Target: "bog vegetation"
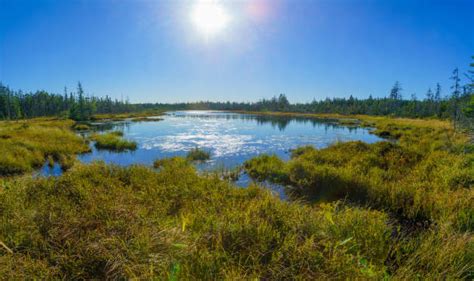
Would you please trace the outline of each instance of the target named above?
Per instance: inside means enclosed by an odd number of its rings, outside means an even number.
[[[30,279],[245,279],[312,280],[317,279],[472,280],[474,276],[474,149],[472,142],[472,118],[474,114],[472,85],[461,86],[458,72],[453,72],[452,97],[438,99],[438,90],[422,101],[401,100],[399,83],[395,85],[387,99],[349,100],[329,100],[308,104],[290,105],[284,96],[232,109],[290,111],[306,112],[300,116],[339,119],[342,124],[373,127],[375,133],[389,140],[373,144],[358,142],[336,143],[326,148],[302,147],[293,150],[289,162],[272,155],[262,155],[246,162],[243,168],[256,182],[267,181],[284,185],[290,200],[283,201],[257,183],[240,189],[216,173],[198,174],[191,160],[207,160],[209,153],[196,149],[187,156],[156,160],[153,167],[138,165],[122,167],[97,162],[90,164],[74,163],[75,155],[89,150],[88,140],[73,131],[90,130],[88,126],[65,119],[34,119],[26,121],[1,121],[0,129],[0,277],[13,280]],[[0,86],[0,103],[2,118],[10,119],[62,113],[77,120],[140,118],[139,114],[120,109],[128,103],[117,102],[117,109],[109,110],[110,101],[87,98],[78,86],[78,95],[20,94]],[[97,147],[116,150],[134,149],[137,144],[125,140],[120,132],[89,135]],[[59,162],[66,173],[58,177],[32,177],[28,174],[46,162]],[[353,115],[349,118],[334,114],[353,108],[351,113],[390,114],[400,116],[434,116],[451,119],[409,119],[375,116]],[[160,105],[133,105],[135,109],[160,109]],[[239,170],[228,173],[229,178],[238,177]],[[314,115],[307,112],[328,112],[332,115]],[[231,102],[212,106],[232,107]],[[104,113],[95,117],[94,112]]]
[[[187,153],[186,158],[191,161],[205,161],[210,159],[210,152],[204,150],[197,147],[193,148]]]
[[[11,122],[0,122],[0,175],[5,176],[15,175],[33,171],[33,169],[40,167],[45,163],[48,158],[59,163],[64,170],[68,169],[75,160],[75,155],[81,153],[88,152],[90,149],[85,140],[71,131],[70,128],[74,123],[73,121],[61,120],[35,119],[35,120]]]
[[[137,146],[137,143],[133,141],[127,140],[123,138],[123,132],[119,131],[112,131],[114,132],[100,133],[95,133],[90,136],[90,139],[95,142],[94,145],[97,149],[103,149],[115,151],[119,151],[136,150]]]
[[[0,274],[8,279],[120,279],[127,278],[150,279],[255,279],[327,279],[382,278],[411,279],[419,276],[428,279],[471,279],[474,264],[473,211],[474,156],[466,134],[454,131],[450,122],[435,120],[420,120],[357,116],[360,124],[375,126],[375,133],[393,137],[398,141],[367,144],[359,142],[339,143],[320,150],[310,147],[294,149],[291,161],[285,162],[274,156],[264,155],[248,161],[244,169],[258,181],[266,180],[286,185],[291,199],[285,202],[258,184],[242,189],[212,173],[201,175],[197,173],[190,159],[177,157],[155,161],[154,168],[142,166],[119,167],[98,162],[87,165],[77,163],[60,177],[40,178],[24,177],[7,177],[0,180]],[[87,149],[85,141],[70,130],[74,122],[62,120],[34,120],[26,122],[6,122],[2,139],[30,144],[33,129],[49,135],[53,131],[63,137],[40,142],[43,147],[58,147],[69,157]],[[120,132],[111,132],[106,138],[121,138]],[[36,155],[36,150],[27,150],[26,155]]]

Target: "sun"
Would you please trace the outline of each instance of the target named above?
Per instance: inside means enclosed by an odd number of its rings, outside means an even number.
[[[191,17],[192,22],[196,30],[208,38],[216,35],[222,32],[227,26],[230,20],[230,16],[226,10],[218,1],[214,0],[197,0],[192,10]]]

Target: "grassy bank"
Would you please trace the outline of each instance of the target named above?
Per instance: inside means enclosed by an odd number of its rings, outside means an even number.
[[[397,245],[391,236],[395,228],[383,212],[336,203],[311,206],[281,201],[264,189],[255,186],[243,189],[212,177],[199,177],[188,161],[164,161],[158,172],[142,166],[123,168],[98,163],[86,166],[77,166],[59,178],[37,179],[18,179],[13,182],[2,182],[0,195],[1,218],[0,239],[4,245],[0,250],[0,275],[8,279],[21,279],[25,278],[52,279],[136,278],[143,279],[253,279],[366,278],[381,279],[388,276],[404,278],[416,276],[458,278],[466,276],[469,264],[469,237],[463,234],[442,230],[426,232],[416,240]]]
[[[473,272],[474,242],[472,233],[474,229],[474,156],[473,146],[465,134],[454,131],[449,122],[438,120],[393,119],[385,117],[350,116],[357,119],[359,124],[375,128],[373,133],[397,141],[368,144],[358,142],[336,143],[326,148],[302,147],[292,151],[290,160],[286,162],[273,155],[262,155],[246,162],[244,166],[248,174],[257,181],[268,181],[286,186],[290,198],[318,206],[324,202],[332,202],[342,200],[352,206],[366,207],[383,212],[391,218],[393,226],[397,229],[393,234],[394,245],[412,245],[425,249],[426,253],[406,256],[413,264],[419,259],[436,259],[436,241],[444,240],[450,243],[458,243],[442,235],[465,236],[467,253],[459,254],[470,261],[470,268],[464,273]],[[307,115],[316,118],[332,118],[344,121],[347,116]],[[412,279],[413,275],[404,269],[405,278]],[[447,278],[441,272],[436,278]],[[410,270],[417,265],[407,265]]]
[[[74,160],[76,154],[89,151],[88,145],[81,137],[76,135],[71,129],[74,123],[73,121],[55,119],[40,118],[26,121],[6,121],[0,122],[0,175],[4,176],[9,175],[16,175],[28,172],[43,165],[48,158],[53,160],[59,162],[64,169],[69,168]]]
[[[123,139],[123,133],[119,131],[110,132],[99,134],[95,133],[90,136],[90,139],[95,142],[94,144],[97,149],[102,149],[106,150],[119,151],[136,150],[137,146],[136,142]]]
[[[263,155],[247,162],[245,166],[248,173],[257,180],[267,180],[278,183],[288,185],[293,195],[311,201],[323,199],[332,200],[347,197],[351,200],[388,210],[404,218],[433,221],[450,221],[459,224],[460,228],[472,230],[474,226],[474,188],[474,151],[465,134],[454,131],[449,121],[360,116],[353,116],[361,125],[375,127],[373,133],[396,140],[396,142],[384,142],[373,144],[366,144],[359,142],[337,143],[327,148],[318,150],[311,147],[304,147],[294,150],[290,161],[285,163],[276,157]],[[343,121],[348,117],[337,115],[304,115],[316,118],[332,118]]]
[[[94,121],[120,121],[128,119],[130,119],[133,121],[147,121],[150,119],[155,120],[147,117],[154,117],[163,115],[165,113],[162,111],[144,111],[142,112],[125,113],[113,114],[97,114],[93,115],[91,119]],[[160,120],[160,118],[155,118],[156,120]]]

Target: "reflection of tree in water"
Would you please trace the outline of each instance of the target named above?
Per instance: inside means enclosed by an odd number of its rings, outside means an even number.
[[[124,132],[125,130],[129,130],[131,123],[130,125],[130,122],[123,121],[125,122],[114,122],[94,123],[93,126],[93,130],[97,132],[111,131],[111,130]]]
[[[263,125],[270,124],[273,128],[277,128],[281,131],[284,131],[288,125],[292,122],[303,124],[310,123],[314,127],[323,127],[326,131],[330,129],[341,128],[347,129],[351,132],[356,132],[358,128],[357,126],[340,125],[337,119],[323,118],[316,118],[292,116],[282,116],[260,115],[232,113],[220,113],[198,114],[187,113],[183,114],[172,114],[176,117],[189,118],[198,118],[210,120],[211,119],[239,120],[250,121],[256,121],[258,125]]]

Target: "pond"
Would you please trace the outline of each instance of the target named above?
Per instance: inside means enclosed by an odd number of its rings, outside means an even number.
[[[338,125],[336,120],[324,120],[311,118],[261,115],[257,115],[212,111],[176,111],[167,113],[158,121],[132,122],[128,120],[115,122],[96,124],[96,129],[100,131],[118,130],[124,132],[124,138],[136,141],[138,145],[137,151],[129,152],[114,152],[103,150],[98,150],[92,146],[92,152],[78,156],[79,160],[86,163],[97,160],[102,160],[106,162],[121,165],[139,164],[152,165],[154,160],[175,156],[185,156],[190,149],[198,147],[211,152],[211,160],[196,166],[202,171],[206,171],[218,169],[230,169],[239,165],[251,158],[263,153],[275,154],[284,159],[288,159],[290,155],[290,150],[303,145],[312,145],[318,148],[322,148],[338,141],[360,140],[369,143],[380,141],[380,138],[370,133],[370,129]],[[59,167],[48,168],[44,167],[43,174],[55,175],[60,173]],[[251,180],[244,174],[236,183],[241,186],[246,186]]]

